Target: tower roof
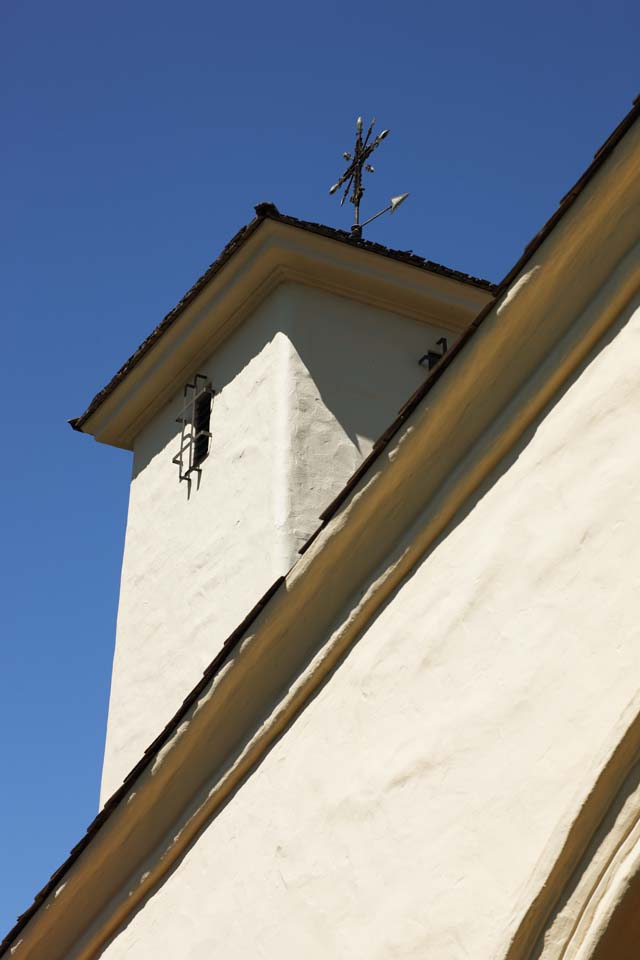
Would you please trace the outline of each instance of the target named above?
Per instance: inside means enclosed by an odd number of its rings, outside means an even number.
[[[344,271],[362,271],[364,262],[378,274],[382,273],[381,267],[386,264],[387,293],[395,283],[394,297],[401,298],[408,288],[406,277],[401,275],[410,267],[416,276],[423,275],[423,284],[412,284],[417,289],[431,278],[459,285],[469,292],[460,298],[468,302],[457,311],[452,323],[460,329],[465,329],[496,288],[490,281],[478,278],[423,258],[410,251],[396,250],[368,240],[354,238],[348,232],[281,214],[273,203],[262,202],[256,205],[254,218],[237,232],[205,272],[166,315],[110,380],[94,397],[85,411],[80,416],[69,421],[74,430],[95,434],[97,439],[120,446],[129,447],[132,440],[131,432],[120,427],[106,430],[92,418],[113,396],[120,387],[160,343],[164,342],[184,317],[187,310],[232,261],[237,261],[257,234],[266,232],[263,225],[267,223],[285,229],[293,228],[299,233],[298,242],[303,243],[306,236],[330,241],[343,247],[341,260]],[[263,256],[263,269],[249,281],[242,277],[241,285],[257,287],[265,281],[265,274],[279,272],[282,279],[287,279],[286,267],[291,267],[302,277],[306,266],[321,253],[317,246],[308,251],[307,264],[303,264],[298,252],[294,263],[292,254],[282,242],[276,255]],[[357,291],[358,282],[353,278],[348,290],[350,295],[367,297],[371,282],[370,275]],[[423,313],[427,301],[419,296],[405,306],[407,312]],[[312,269],[318,279],[317,260]],[[212,323],[222,325],[218,316]],[[374,257],[378,265],[371,266]]]

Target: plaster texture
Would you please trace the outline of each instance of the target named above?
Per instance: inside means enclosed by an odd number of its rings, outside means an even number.
[[[33,960],[94,960],[98,957],[288,956],[467,957],[507,960],[593,960],[593,949],[617,949],[628,936],[627,911],[640,867],[640,695],[637,690],[638,453],[640,260],[640,127],[635,123],[566,206],[540,245],[533,244],[508,289],[468,331],[462,349],[434,372],[351,490],[257,615],[246,620],[223,658],[214,663],[14,931],[4,953]],[[417,320],[438,317],[460,331],[472,305],[465,288],[319,237],[302,243],[293,228],[265,223],[82,427],[102,441],[129,447],[180,387],[286,278]],[[270,427],[281,439],[297,436],[298,408],[310,405],[319,382],[293,324],[267,338],[273,361],[264,379],[273,387]],[[295,475],[292,441],[268,475],[275,564],[291,551],[305,525],[305,492],[280,482]],[[352,343],[338,386],[354,367]],[[241,367],[263,352],[242,353]]]
[[[417,359],[443,334],[453,343],[455,332],[304,285],[288,281],[278,286],[232,334],[194,371],[208,375],[216,392],[211,416],[211,450],[198,483],[180,483],[172,458],[178,447],[180,426],[175,422],[183,403],[182,390],[145,426],[136,438],[124,555],[101,799],[101,803],[112,793],[171,716],[232,631],[269,586],[296,561],[298,549],[317,526],[319,514],[336,495],[404,401],[426,376]]]
[[[226,958],[320,957],[421,958],[444,960],[504,957],[520,915],[536,894],[541,859],[591,790],[600,760],[616,745],[620,718],[636,695],[640,633],[637,620],[640,508],[638,422],[640,415],[640,309],[636,298],[590,358],[489,477],[372,622],[320,691],[189,849],[162,885],[148,898],[102,954],[106,960],[140,960],[154,954],[200,960],[219,953]]]

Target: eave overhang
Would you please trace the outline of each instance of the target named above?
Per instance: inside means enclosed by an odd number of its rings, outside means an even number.
[[[326,290],[348,298],[451,330],[460,335],[492,297],[491,284],[424,261],[414,255],[390,250],[371,243],[354,241],[338,231],[282,216],[272,205],[260,204],[255,220],[240,232],[214,264],[163,321],[103,390],[97,395],[82,416],[70,422],[74,429],[93,435],[98,441],[131,450],[135,437],[153,415],[162,408],[227,336],[281,283],[295,282]]]

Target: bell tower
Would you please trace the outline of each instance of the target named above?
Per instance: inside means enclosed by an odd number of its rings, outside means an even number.
[[[253,221],[236,235],[210,267],[71,426],[105,443],[134,451],[102,785],[102,801],[111,794],[171,716],[225,640],[269,587],[296,562],[301,547],[315,530],[321,514],[369,452],[406,398],[426,377],[425,362],[437,363],[445,345],[451,347],[492,295],[490,284],[329,228],[285,217],[272,204],[259,204]]]

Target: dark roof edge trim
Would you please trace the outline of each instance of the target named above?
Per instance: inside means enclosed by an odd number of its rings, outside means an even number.
[[[322,523],[298,552],[303,554],[313,541],[334,515],[360,481],[371,465],[428,393],[472,337],[524,267],[580,194],[640,114],[640,95],[634,99],[632,108],[596,153],[592,162],[576,183],[563,197],[558,208],[526,247],[521,256],[496,288],[493,300],[489,301],[453,347],[434,368],[432,372],[401,408],[396,419],[375,443],[371,452],[352,476],[337,496],[320,515]]]
[[[640,96],[633,101],[633,107],[598,151],[589,167],[563,199],[558,209],[529,244],[521,257],[499,285],[494,299],[488,303],[458,342],[445,356],[424,383],[405,404],[394,422],[377,441],[371,453],[350,479],[343,490],[322,514],[322,523],[300,550],[301,554],[306,550],[347,498],[364,474],[385,448],[402,425],[472,337],[510,284],[604,162],[640,114]],[[136,779],[166,742],[207,685],[215,676],[244,635],[285,581],[287,577],[280,577],[267,591],[227,640],[218,654],[204,672],[202,679],[188,695],[180,708],[155,740],[149,746],[140,760],[89,826],[83,838],[71,851],[69,856],[35,897],[33,903],[19,918],[0,945],[0,958],[86,848],[95,834],[100,830],[114,809],[125,797]]]
[[[240,229],[223,249],[218,257],[134,352],[102,390],[98,392],[82,415],[67,421],[73,429],[82,432],[83,425],[176,320],[185,309],[259,227],[267,219],[290,226],[425,270],[429,272],[492,292],[497,288],[491,282],[444,266],[416,255],[411,251],[396,250],[365,239],[354,239],[348,232],[309,221],[305,221],[281,213],[273,203],[263,202],[255,206],[256,215],[252,221]]]
[[[186,713],[195,703],[200,695],[220,669],[224,663],[276,592],[280,589],[286,578],[282,575],[270,587],[239,625],[226,640],[218,654],[205,670],[200,681],[189,693],[178,710],[158,736],[146,749],[141,759],[129,773],[122,784],[106,802],[102,809],[90,824],[81,840],[72,849],[67,859],[35,897],[33,903],[23,915],[19,916],[15,925],[0,944],[0,957],[5,952],[37,910],[41,903],[49,896],[109,817],[113,811],[126,796],[137,778],[154,758],[158,750],[168,739]]]

